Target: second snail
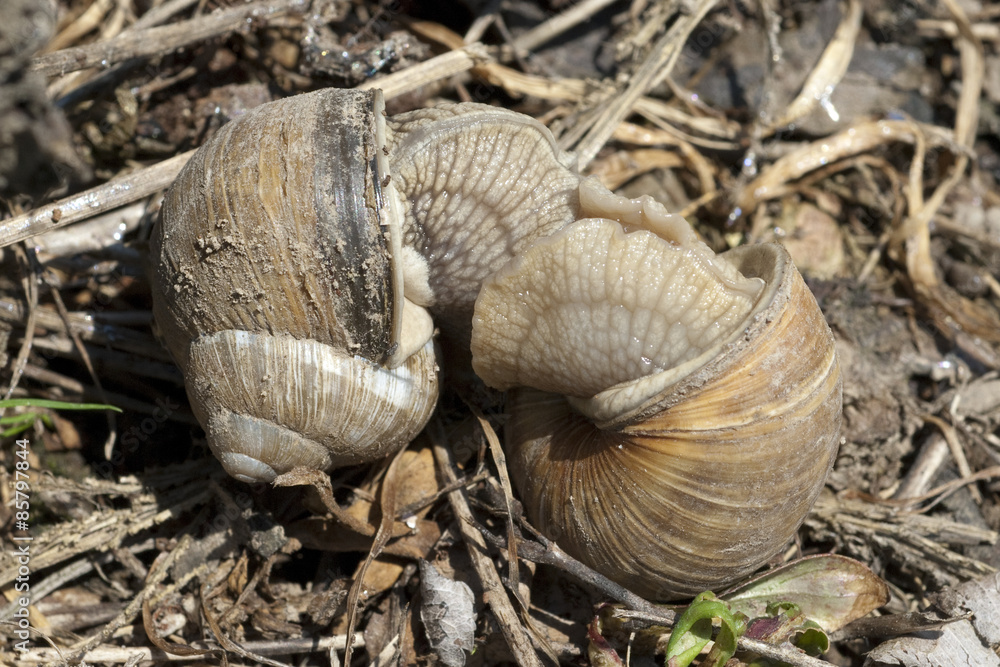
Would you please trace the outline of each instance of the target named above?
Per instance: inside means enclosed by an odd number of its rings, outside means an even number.
[[[247,481],[268,481],[297,465],[324,469],[382,458],[415,437],[429,418],[437,399],[439,364],[468,364],[487,385],[508,391],[505,437],[510,469],[530,521],[570,554],[643,596],[664,601],[720,588],[751,573],[787,544],[820,492],[836,453],[841,416],[841,381],[831,331],[787,253],[778,245],[746,246],[716,256],[686,223],[648,197],[630,201],[577,174],[547,128],[528,116],[477,104],[443,105],[386,118],[381,93],[330,89],[272,102],[227,125],[193,157],[167,195],[153,239],[154,313],[165,342],[184,373],[188,395],[212,449],[230,474]]]

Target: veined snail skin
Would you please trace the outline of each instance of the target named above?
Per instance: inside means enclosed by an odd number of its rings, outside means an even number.
[[[539,239],[555,232],[580,217],[578,189],[582,178],[572,170],[574,157],[559,150],[549,130],[529,116],[483,104],[448,104],[401,114],[390,119],[392,132],[390,156],[394,176],[408,203],[403,243],[416,249],[427,261],[435,300],[430,309],[457,363],[466,364],[473,307],[481,282]]]
[[[485,282],[476,303],[472,342],[475,371],[490,385],[511,391],[505,428],[509,467],[531,521],[571,555],[638,593],[652,599],[675,599],[728,585],[751,573],[788,543],[821,490],[837,450],[841,413],[841,379],[832,335],[814,299],[784,249],[774,244],[740,247],[716,257],[651,200],[628,200],[598,193],[584,201],[585,214],[617,219],[585,219],[536,244]]]

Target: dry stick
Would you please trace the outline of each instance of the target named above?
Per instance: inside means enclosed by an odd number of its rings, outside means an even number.
[[[875,543],[878,548],[883,548],[891,542],[891,546],[912,554],[913,562],[930,571],[941,569],[951,575],[968,578],[996,572],[997,568],[970,557],[964,556],[943,545],[938,534],[933,538],[917,532],[911,523],[901,523],[890,515],[883,512],[871,517],[871,513],[867,508],[855,509],[839,500],[821,498],[813,509],[806,521],[814,524],[818,522],[845,536],[860,536],[869,543]],[[995,532],[991,535],[982,534],[988,542],[994,540]]]
[[[21,240],[68,225],[134,202],[169,186],[193,154],[192,150],[127,175],[5,221],[0,222],[0,248]],[[491,61],[483,44],[474,44],[464,48],[438,56],[401,72],[364,83],[359,89],[382,88],[387,100],[410,92],[430,82],[442,79]]]
[[[484,538],[473,526],[473,516],[462,490],[455,490],[448,494],[463,539],[466,543],[470,557],[483,586],[485,599],[497,620],[503,635],[518,665],[525,667],[542,667],[526,630],[521,624],[493,563],[487,553],[487,548]],[[444,444],[445,440],[440,424],[436,424],[429,432],[443,485],[453,484],[456,479],[450,452]]]
[[[52,38],[44,50],[60,49],[75,42],[97,27],[101,26],[106,14],[112,9],[113,0],[96,0],[81,14],[67,26]]]
[[[171,644],[163,638],[158,636],[153,628],[151,606],[171,597],[178,591],[182,590],[192,580],[196,579],[202,584],[204,575],[211,574],[213,578],[219,574],[218,564],[208,561],[201,564],[173,580],[170,584],[163,587],[155,594],[142,601],[142,624],[148,640],[158,649],[170,654],[187,656],[192,655],[204,655],[210,653],[221,653],[223,658],[223,664],[227,664],[224,652],[217,649],[202,649],[180,644]],[[244,551],[243,558],[247,557]],[[204,589],[203,584],[200,591]]]
[[[537,644],[555,664],[559,664],[559,658],[535,624],[529,613],[529,606],[522,597],[519,589],[520,581],[517,534],[514,526],[513,491],[507,468],[506,458],[498,437],[490,424],[480,410],[470,405],[483,433],[487,440],[497,469],[505,504],[507,535],[507,552],[509,589],[520,610],[524,625],[534,636]]]
[[[950,38],[954,38],[960,34],[960,27],[953,21],[948,21],[929,19],[921,19],[916,22],[917,30],[921,36],[934,37],[944,36]],[[978,23],[971,25],[972,34],[981,40],[994,41],[1000,41],[1000,25],[989,23]]]
[[[915,497],[924,495],[948,457],[949,449],[949,444],[940,433],[932,433],[926,442],[921,446],[916,459],[893,496],[892,500],[918,502]]]
[[[985,76],[985,60],[983,43],[975,35],[961,7],[953,0],[943,0],[958,27],[961,38],[958,45],[963,75],[960,95],[957,107],[955,130],[956,141],[971,149],[975,140],[979,116],[979,99],[981,95]]]
[[[55,230],[35,238],[32,244],[43,264],[55,258],[70,257],[85,253],[99,253],[107,250],[109,245],[120,243],[125,234],[137,229],[147,209],[146,202],[136,202],[127,206],[105,214],[95,216],[89,220],[63,229]]]
[[[401,459],[407,447],[403,446],[392,459],[382,479],[378,505],[381,513],[381,519],[368,554],[358,570],[347,596],[347,636],[353,636],[359,610],[359,602],[366,574],[372,563],[383,550],[391,537],[394,523],[397,495],[397,477]],[[348,642],[345,652],[344,664],[350,665],[353,651],[353,644]]]
[[[70,582],[92,571],[96,564],[103,565],[112,562],[115,558],[115,554],[108,552],[103,552],[74,561],[67,566],[51,574],[37,584],[32,581],[31,592],[32,605],[36,605],[48,595]],[[20,606],[16,599],[0,609],[0,621],[8,620]],[[148,540],[142,544],[152,546],[152,540]]]
[[[132,7],[134,0],[115,0],[112,10],[98,28],[95,41],[107,41],[124,31],[130,16],[134,15],[134,11]]]
[[[433,504],[440,498],[455,490],[464,488],[478,484],[486,480],[489,476],[488,472],[483,472],[471,477],[464,477],[457,479],[454,483],[443,487],[437,491],[421,498],[401,508],[398,508],[396,512],[396,521],[401,522],[410,516],[415,514],[420,510]]]
[[[134,329],[120,328],[127,326],[144,326],[149,324],[151,317],[149,311],[123,311],[103,313],[99,311],[71,311],[66,322],[48,306],[40,306],[38,310],[35,322],[41,328],[60,333],[66,333],[66,326],[81,335],[84,340],[168,361],[170,357],[165,351],[158,354],[155,351],[163,349],[153,341],[152,335],[138,333]],[[0,298],[0,321],[23,326],[27,315],[23,303],[19,300]]]
[[[199,0],[168,0],[161,4],[151,8],[135,21],[135,23],[126,31],[129,32],[150,28],[161,24],[176,14],[199,2]]]
[[[132,58],[167,54],[194,43],[246,28],[249,20],[261,22],[305,10],[304,0],[265,0],[165,26],[124,33],[111,40],[79,47],[73,47],[35,58],[28,69],[45,75],[62,74],[90,67],[111,65]]]
[[[712,117],[692,117],[654,98],[643,97],[636,103],[636,112],[658,121],[658,127],[641,126],[628,122],[621,123],[612,136],[620,142],[651,147],[677,146],[683,141],[704,147],[719,150],[733,150],[738,148],[738,143],[729,140],[737,136],[736,128],[720,124],[718,120]],[[692,129],[704,134],[722,137],[726,140],[712,140],[690,134],[677,129],[676,125],[686,124]]]
[[[474,43],[459,49],[453,50],[397,72],[378,79],[371,79],[358,86],[357,90],[380,89],[387,100],[418,89],[424,85],[459,74],[472,68],[494,62],[486,47],[480,43]]]
[[[25,214],[0,222],[0,247],[4,247],[44,232],[50,231],[136,201],[169,186],[194,152],[192,150],[82,192],[51,203]]]
[[[679,152],[690,167],[688,171],[697,177],[702,193],[712,193],[716,192],[715,181],[715,171],[710,163],[691,144],[681,132],[673,132],[678,138],[675,144]],[[655,116],[641,112],[637,103],[635,110],[644,116],[655,125],[669,132],[670,128],[668,123]]]
[[[792,123],[811,112],[817,104],[827,99],[846,72],[853,55],[856,41],[860,31],[863,9],[861,0],[848,0],[848,8],[832,39],[825,49],[819,61],[808,77],[799,94],[778,120],[770,124],[764,134],[768,135]]]
[[[125,61],[76,85],[77,78],[70,82],[65,78],[53,82],[49,87],[50,97],[59,96],[55,103],[59,107],[64,107],[75,102],[91,97],[93,92],[119,79],[125,71],[143,62],[143,60],[137,58]],[[200,0],[169,0],[162,4],[152,8],[136,20],[134,24],[125,30],[121,34],[131,34],[159,25]],[[64,90],[74,84],[74,88]]]
[[[900,231],[908,275],[916,291],[922,300],[942,310],[955,321],[960,331],[988,338],[996,338],[994,318],[975,307],[973,303],[963,298],[952,299],[941,290],[930,252],[930,223],[954,187],[962,180],[970,160],[966,153],[959,153],[950,173],[936,188],[929,199],[916,211],[910,210]],[[959,51],[962,74],[960,95],[957,103],[954,136],[959,145],[969,150],[973,147],[979,115],[979,102],[985,78],[985,60],[982,42],[975,36],[963,11],[954,0],[945,0],[945,5],[959,29],[956,45]]]
[[[187,482],[173,489],[160,493],[162,503],[168,507],[152,506],[152,498],[141,493],[133,502],[133,508],[126,510],[99,510],[82,519],[65,522],[55,529],[34,538],[31,563],[33,572],[39,572],[48,567],[60,564],[92,551],[103,551],[117,547],[127,538],[177,517],[206,500],[208,494],[205,483]],[[19,565],[15,559],[7,558],[0,560],[0,587],[13,582],[17,575]],[[180,471],[189,472],[188,468],[180,467]],[[212,475],[222,474],[212,471]]]
[[[0,320],[15,325],[32,327],[36,325],[51,332],[67,333],[67,322],[71,330],[79,333],[83,340],[160,361],[171,362],[169,355],[150,335],[144,335],[136,330],[104,322],[105,318],[110,322],[116,321],[111,313],[69,312],[66,323],[48,307],[40,307],[34,310],[35,318],[31,323],[25,323],[29,313],[22,302],[0,298]],[[118,318],[119,323],[123,325],[136,324],[143,325],[148,323],[149,319],[142,320],[133,314],[123,313],[124,317]]]
[[[676,613],[670,609],[660,608],[577,560],[565,552],[555,543],[536,532],[537,542],[519,539],[519,557],[534,563],[551,565],[558,568],[582,582],[596,589],[603,595],[664,624],[671,625],[676,621]],[[504,546],[497,537],[482,529],[484,536],[499,546]]]
[[[28,312],[25,324],[25,336],[12,368],[10,384],[4,395],[5,400],[11,397],[26,367],[33,340],[36,320],[39,312],[38,301],[38,286],[36,276],[29,261],[27,250],[19,246],[15,250],[20,264],[23,271],[22,282],[25,292]]]
[[[618,126],[632,111],[635,104],[644,93],[656,85],[671,72],[682,50],[687,37],[719,0],[701,0],[696,8],[689,14],[680,16],[655,45],[651,54],[633,77],[625,91],[605,102],[604,108],[591,128],[577,146],[576,151],[579,156],[579,168],[583,170],[610,138]]]
[[[803,145],[785,154],[766,168],[739,193],[737,204],[743,211],[750,211],[763,202],[785,194],[786,184],[834,163],[869,151],[873,148],[891,142],[915,143],[917,135],[922,133],[935,146],[942,146],[958,154],[964,148],[955,144],[953,131],[947,129],[912,121],[881,120],[877,121],[863,121],[833,135]]]
[[[204,655],[177,656],[146,647],[105,647],[92,649],[82,656],[81,661],[91,664],[100,663],[125,663],[138,664],[168,662],[187,662],[204,660]],[[303,654],[329,650],[343,650],[346,645],[346,634],[321,639],[315,638],[296,638],[250,642],[242,644],[247,650],[259,655]],[[18,663],[34,664],[59,660],[60,656],[55,649],[33,649],[18,655]],[[210,650],[217,649],[217,646],[204,642],[195,642],[193,646]],[[364,646],[364,638],[359,632],[352,641],[355,646]]]
[[[273,567],[276,560],[284,554],[279,551],[273,554],[262,564],[257,568],[254,574],[246,584],[245,584],[234,602],[224,611],[219,619],[220,623],[228,623],[233,615],[240,611],[250,594],[255,592],[257,587],[264,578],[270,576]],[[228,499],[228,494],[225,494],[224,498]],[[243,554],[245,557],[246,553],[244,550]]]
[[[902,505],[907,506],[933,499],[930,503],[914,511],[914,513],[922,514],[927,512],[961,488],[969,484],[1000,478],[1000,466],[993,466],[981,470],[966,478],[960,478],[936,487],[927,493],[916,497],[903,499]]]
[[[202,613],[211,631],[223,650],[239,655],[248,661],[257,662],[274,667],[291,667],[284,663],[253,653],[227,636],[220,626],[218,620],[209,608],[204,588],[201,588],[201,607]]]
[[[754,652],[763,657],[779,661],[797,667],[831,667],[832,663],[813,657],[801,652],[797,649],[791,649],[744,637],[739,637],[738,646],[741,650]]]
[[[525,52],[531,51],[548,41],[580,23],[589,19],[595,14],[613,3],[616,0],[583,0],[561,13],[539,24],[516,38],[512,44],[515,49]]]
[[[96,371],[87,349],[78,331],[74,331],[69,324],[69,312],[58,289],[52,289],[51,294],[53,301],[70,337],[75,349],[95,386],[102,403],[109,404],[107,394],[100,380],[100,376]],[[109,432],[105,442],[104,449],[105,459],[110,461],[114,445],[117,439],[117,420],[113,411],[107,411],[105,415]],[[32,264],[40,273],[40,266],[33,250],[29,249],[28,254]]]
[[[973,474],[956,431],[954,427],[943,419],[929,414],[921,415],[921,420],[938,428],[945,439],[956,465],[961,479],[965,481],[969,480]],[[969,485],[969,492],[975,502],[980,505],[984,499],[975,485]]]
[[[556,80],[519,71],[494,62],[473,66],[473,73],[490,84],[501,87],[512,96],[534,96],[546,100],[579,103],[593,93],[603,91],[609,96],[613,93],[612,86],[580,79],[564,78]],[[735,124],[723,125],[715,118],[689,116],[659,100],[648,97],[640,97],[635,104],[635,111],[654,117],[665,119],[676,125],[685,125],[702,133],[728,140],[736,138],[738,128]],[[464,44],[461,36],[436,23],[423,21],[413,21],[408,27],[420,37],[437,42],[451,49],[470,48]],[[715,141],[685,134],[674,129],[674,134],[691,143],[714,149],[729,150],[739,147],[731,141]],[[373,81],[375,87],[379,86],[382,80]],[[409,69],[399,75],[409,73]]]
[[[478,17],[474,20],[465,33],[463,39],[466,44],[474,43],[480,41],[486,30],[493,24],[498,22],[500,4],[499,0],[490,0],[485,4]]]
[[[513,491],[507,468],[505,453],[494,430],[481,411],[474,406],[469,405],[489,445],[490,451],[493,456],[504,498],[506,515],[505,522],[507,530],[508,572],[512,593],[524,612],[528,611],[527,606],[521,598],[518,587],[520,582],[519,563],[517,548],[517,537],[514,526]]]
[[[962,85],[956,111],[954,138],[959,145],[971,149],[974,142],[978,119],[979,101],[985,76],[983,44],[973,35],[964,11],[952,0],[945,0],[945,4],[959,28],[958,46],[962,68]],[[924,202],[918,193],[910,193],[919,208],[910,212],[902,231],[907,239],[907,267],[910,275],[916,283],[934,287],[937,283],[929,250],[930,222],[954,186],[961,180],[969,160],[967,155],[959,153],[950,175],[934,191],[929,201]],[[920,279],[925,276],[928,283]]]
[[[631,54],[639,54],[660,32],[673,16],[673,7],[668,3],[661,3],[654,11],[648,12],[644,18],[640,20],[640,13],[636,11],[637,7],[634,3],[628,12],[632,15],[632,20],[638,23],[636,30],[629,35],[627,40],[617,46],[616,50],[620,55],[624,55],[622,47],[628,48]],[[666,83],[670,87],[674,97],[681,101],[690,96],[679,91],[675,83],[668,79]]]
[[[93,649],[112,635],[115,631],[129,623],[140,613],[143,601],[155,592],[163,581],[168,575],[174,562],[180,556],[186,552],[192,543],[191,535],[185,535],[171,552],[161,554],[154,563],[141,591],[128,603],[126,607],[116,618],[106,625],[97,633],[71,647],[71,652],[55,662],[57,664],[78,662],[85,653]]]
[[[24,377],[30,378],[44,384],[58,387],[66,391],[79,396],[85,400],[94,402],[105,401],[124,410],[144,414],[159,416],[164,412],[161,407],[153,403],[130,396],[113,392],[99,392],[96,387],[85,385],[77,380],[44,368],[39,367],[32,364],[27,364],[24,369]],[[193,425],[198,423],[192,414],[186,411],[173,411],[170,416],[171,420],[182,423]]]

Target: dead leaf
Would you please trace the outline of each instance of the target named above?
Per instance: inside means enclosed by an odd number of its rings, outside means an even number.
[[[722,596],[731,605],[734,612],[739,611],[752,618],[764,615],[768,604],[776,602],[790,602],[798,605],[804,616],[818,623],[828,632],[832,632],[888,603],[889,593],[887,585],[868,568],[858,561],[838,555],[822,555],[803,558],[770,571]]]
[[[972,625],[984,642],[991,646],[1000,645],[1000,574],[994,573],[963,584],[955,588],[943,591],[937,598],[937,606],[949,615],[973,614]]]
[[[934,632],[922,637],[910,636],[898,638],[882,643],[869,653],[865,662],[865,667],[897,666],[902,667],[937,667],[941,665],[964,665],[968,667],[1000,667],[1000,658],[980,643],[971,624],[966,620],[945,626],[940,632]]]
[[[474,599],[471,589],[464,583],[443,577],[428,561],[420,560],[421,591],[424,599],[421,608],[421,619],[432,648],[436,651],[442,663],[448,667],[462,667],[466,661],[466,651],[471,653],[474,648],[476,617],[474,609]]]

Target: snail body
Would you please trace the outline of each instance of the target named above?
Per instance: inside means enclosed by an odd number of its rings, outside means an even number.
[[[185,375],[188,394],[214,452],[233,476],[265,482],[298,465],[322,469],[381,458],[417,435],[429,417],[439,393],[433,327],[488,385],[510,391],[505,432],[515,481],[531,520],[571,553],[611,578],[653,598],[668,599],[722,585],[749,573],[781,548],[798,527],[821,488],[836,450],[840,416],[840,378],[829,327],[787,255],[779,246],[755,246],[715,256],[685,222],[649,199],[627,200],[580,176],[544,126],[526,116],[481,105],[451,105],[385,118],[379,92],[325,90],[264,105],[227,126],[195,156],[168,193],[154,238],[154,312],[163,337]]]

